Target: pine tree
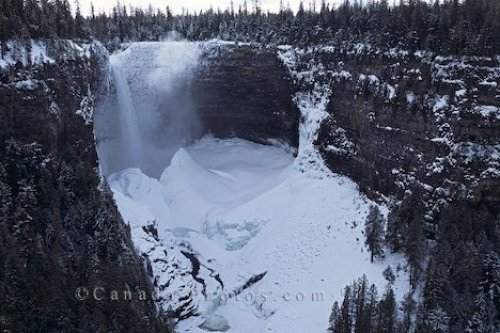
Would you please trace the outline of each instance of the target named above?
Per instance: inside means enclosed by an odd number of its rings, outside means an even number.
[[[500,316],[500,256],[496,252],[492,252],[487,254],[484,260],[483,277],[481,284],[485,294],[489,296],[488,297],[496,306],[496,311]]]
[[[368,283],[367,279],[365,275],[356,283],[357,288],[352,288],[358,292],[355,294],[354,303],[355,308],[354,325],[354,333],[360,333],[369,332],[369,328],[367,324],[366,311],[366,303]]]
[[[374,257],[383,255],[384,239],[384,226],[385,222],[382,214],[377,206],[372,205],[369,210],[369,213],[366,219],[365,224],[365,243],[371,253],[371,262],[374,262]]]
[[[328,332],[333,333],[335,332],[335,323],[337,319],[340,315],[340,309],[337,301],[335,301],[332,307],[332,308],[329,320]]]
[[[378,312],[377,325],[375,332],[378,333],[394,333],[396,329],[396,312],[397,308],[396,301],[393,289],[389,287],[384,297],[379,304],[378,308]]]
[[[378,290],[373,283],[368,290],[367,299],[366,309],[363,321],[365,326],[367,330],[366,333],[372,333],[376,328],[378,324],[377,321],[378,311],[377,307],[379,302],[378,297]]]
[[[389,214],[388,221],[386,239],[388,244],[390,245],[393,252],[397,252],[405,248],[409,231],[410,224],[416,219],[421,219],[424,215],[425,208],[423,203],[422,190],[418,187],[413,189],[402,201],[401,203],[393,208]]]
[[[351,296],[351,287],[347,286],[344,291],[344,299],[340,310],[340,314],[335,321],[334,330],[335,333],[352,333],[352,326],[351,309],[352,305]]]
[[[7,51],[7,42],[11,37],[12,21],[11,21],[13,13],[8,0],[0,0],[0,57],[3,59]]]
[[[448,314],[442,308],[438,308],[429,312],[425,320],[425,324],[432,332],[441,333],[449,333],[449,324],[450,318]]]
[[[416,303],[411,292],[409,292],[405,297],[402,304],[403,314],[402,328],[404,332],[410,332],[413,323],[413,319],[416,311]]]
[[[75,24],[76,29],[75,32],[77,38],[87,38],[90,36],[90,32],[81,14],[79,1],[76,2]],[[92,9],[93,11],[93,7],[92,5]]]
[[[421,273],[422,267],[422,263],[424,256],[424,243],[423,224],[423,220],[416,218],[411,221],[408,230],[408,235],[405,242],[404,248],[407,260],[411,268],[410,273],[410,283],[415,284],[419,278]]]

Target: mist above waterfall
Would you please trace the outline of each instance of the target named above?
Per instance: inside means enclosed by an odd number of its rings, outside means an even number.
[[[156,92],[157,115],[152,120],[156,121],[147,127],[156,129],[151,132],[151,141],[157,146],[166,148],[168,152],[165,157],[168,161],[176,151],[201,135],[201,123],[194,106],[190,88],[191,78],[193,74],[193,70],[198,64],[201,52],[199,44],[182,41],[168,41],[159,51],[155,61],[155,69],[148,75],[148,85],[151,90]]]
[[[168,93],[179,87],[179,81],[184,81],[191,77],[193,68],[197,67],[201,53],[200,44],[186,41],[164,41],[157,54],[154,65],[155,69],[148,75],[148,81],[150,88],[155,89],[161,92]]]
[[[201,123],[194,107],[190,89],[192,75],[198,64],[201,52],[200,44],[183,41],[166,41],[160,42],[134,43],[124,51],[114,54],[110,58],[112,74],[112,83],[115,93],[110,95],[99,107],[96,116],[96,137],[99,143],[102,170],[105,175],[131,167],[138,167],[146,174],[153,177],[159,177],[162,171],[168,166],[173,155],[180,148],[201,136]]]

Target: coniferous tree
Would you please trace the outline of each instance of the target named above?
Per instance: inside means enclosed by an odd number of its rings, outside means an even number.
[[[372,263],[375,257],[383,255],[384,239],[384,218],[378,206],[371,206],[367,217],[365,223],[365,243],[371,253],[371,261]]]
[[[402,325],[402,328],[403,332],[407,332],[411,331],[411,328],[414,322],[414,320],[413,319],[416,313],[417,308],[416,307],[416,301],[415,301],[411,292],[407,293],[402,303],[403,317],[401,327]]]
[[[351,287],[347,286],[344,290],[344,300],[343,300],[339,315],[335,321],[334,328],[333,332],[338,333],[352,333],[352,326],[351,309],[352,305],[351,296]]]
[[[335,301],[332,307],[332,308],[329,320],[328,332],[333,333],[335,332],[335,325],[336,321],[340,314],[340,309],[337,301]]]
[[[354,317],[355,321],[354,322],[354,332],[359,333],[368,332],[369,327],[367,327],[369,323],[367,322],[366,311],[367,293],[368,283],[367,279],[365,275],[355,284],[356,288],[352,288],[357,291],[354,300],[354,306],[355,310]]]
[[[404,249],[408,263],[411,267],[410,274],[410,283],[416,283],[420,276],[422,271],[422,262],[424,258],[424,243],[423,224],[423,220],[416,218],[412,219],[408,228],[408,234],[404,245]]]
[[[14,7],[10,0],[0,0],[0,36],[1,58],[3,59],[7,51],[7,41],[13,37],[14,27],[13,25],[18,21],[15,14]]]
[[[500,43],[497,37],[500,32],[500,3],[494,0],[449,1],[428,3],[421,0],[402,1],[397,5],[390,6],[386,0],[364,4],[358,1],[345,1],[337,8],[332,8],[323,0],[319,10],[315,10],[315,2],[311,2],[308,9],[301,3],[296,14],[281,1],[279,13],[266,13],[261,10],[260,2],[253,0],[251,14],[246,0],[236,14],[233,7],[223,11],[208,10],[174,16],[167,7],[166,11],[136,8],[131,8],[130,12],[119,3],[112,11],[111,15],[104,13],[96,14],[92,5],[90,17],[83,19],[76,3],[76,16],[72,16],[68,0],[1,0],[0,35],[1,53],[5,55],[7,41],[15,37],[22,38],[72,37],[87,38],[89,34],[88,26],[92,34],[112,48],[118,47],[121,42],[139,40],[159,40],[171,30],[176,30],[186,38],[195,40],[222,37],[230,39],[276,44],[284,43],[302,45],[313,43],[329,43],[333,40],[368,42],[382,48],[397,47],[412,50],[427,48],[438,53],[444,53],[493,55],[499,53]]]
[[[75,24],[75,36],[78,38],[87,38],[90,36],[90,32],[83,17],[81,15],[79,2],[76,3],[76,7],[75,20],[74,18]]]
[[[369,283],[365,276],[352,283],[346,290],[342,306],[339,310],[337,303],[333,306],[330,318],[329,332],[336,333],[340,332],[359,333],[394,333],[398,331],[400,325],[397,316],[397,307],[394,292],[389,286],[386,293],[379,301],[377,289],[374,284],[368,287]]]
[[[424,202],[421,189],[416,188],[404,198],[400,204],[393,208],[389,214],[386,239],[392,250],[395,252],[405,249],[409,233],[408,229],[415,219],[420,219],[419,223],[424,215]]]
[[[380,333],[392,333],[396,332],[396,324],[397,320],[396,315],[397,307],[394,293],[393,288],[389,287],[384,297],[378,305],[378,311],[377,324],[373,332]]]

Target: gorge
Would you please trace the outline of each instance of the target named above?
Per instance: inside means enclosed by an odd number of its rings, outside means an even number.
[[[136,43],[111,57],[114,72],[110,94],[96,110],[95,129],[100,159],[124,220],[131,228],[132,238],[140,254],[150,262],[153,283],[161,291],[160,307],[174,311],[180,319],[178,331],[228,330],[232,332],[302,332],[306,330],[321,331],[326,327],[332,303],[340,297],[342,288],[356,276],[365,275],[382,290],[387,282],[382,273],[390,265],[396,274],[395,289],[400,300],[408,289],[404,258],[392,254],[372,264],[363,243],[363,223],[372,201],[362,194],[350,179],[330,172],[314,145],[329,96],[319,86],[311,92],[297,91],[290,49],[269,49],[218,41],[203,43],[176,42]],[[133,163],[134,146],[143,157],[138,166]],[[138,133],[141,148],[127,142]],[[115,120],[136,118],[137,122]]]
[[[494,0],[309,1],[292,8],[283,1],[230,1],[208,9],[208,1],[199,1],[196,11],[154,7],[138,0],[118,1],[105,12],[86,1],[44,0],[1,0],[0,5],[0,331],[8,333],[143,333],[206,332],[305,333],[500,333],[500,1]],[[274,2],[275,12],[265,9]]]

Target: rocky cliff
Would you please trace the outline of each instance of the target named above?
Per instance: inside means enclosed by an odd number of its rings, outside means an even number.
[[[296,148],[298,144],[298,127],[300,114],[291,97],[293,93],[290,77],[283,64],[279,61],[275,49],[254,47],[247,45],[221,44],[209,45],[203,50],[202,63],[195,78],[192,83],[193,96],[198,113],[201,118],[204,133],[211,133],[217,137],[238,137],[257,142],[267,142],[271,139],[279,140]]]
[[[31,52],[18,46],[22,57],[16,61],[2,63],[0,78],[0,292],[0,327],[3,332],[154,332],[167,330],[159,322],[151,295],[152,289],[140,258],[136,254],[128,231],[117,210],[107,185],[100,180],[92,127],[93,96],[100,84],[107,53],[99,44],[78,45],[69,41],[54,40],[43,42],[32,42]],[[122,293],[128,289],[134,293],[131,301],[125,300]],[[145,291],[149,296],[147,300],[139,300],[137,291]],[[94,299],[93,288],[99,288],[101,301]],[[110,301],[113,289],[120,295],[117,301]]]
[[[331,91],[326,109],[328,116],[322,125],[316,144],[328,165],[334,171],[351,176],[367,193],[400,196],[415,184],[424,187],[435,202],[446,200],[459,194],[477,202],[484,202],[497,207],[500,202],[500,174],[499,170],[500,144],[500,93],[498,88],[500,69],[498,58],[456,57],[442,57],[423,52],[412,54],[402,51],[394,50],[383,52],[360,45],[349,48],[325,48],[309,53],[308,57],[325,68],[325,75],[316,77],[317,81],[327,81]]]

